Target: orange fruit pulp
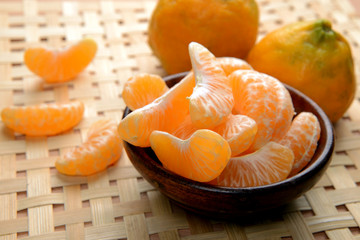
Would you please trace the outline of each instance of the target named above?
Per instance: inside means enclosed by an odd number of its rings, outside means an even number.
[[[218,134],[210,130],[203,129],[195,131],[187,140],[179,139],[168,133],[159,131],[153,131],[150,137],[151,147],[165,168],[179,175],[195,181],[204,182],[210,181],[216,177],[222,172],[230,158],[231,151],[227,141]]]
[[[66,103],[61,103],[39,104],[28,106],[13,106],[4,108],[1,113],[2,120],[6,126],[16,132],[30,136],[46,136],[55,135],[69,130],[78,124],[82,120],[84,109],[84,104],[80,101],[73,101]]]
[[[117,131],[117,124],[109,119],[101,119],[92,124],[88,132],[87,140],[84,143],[68,152],[62,157],[57,160],[55,164],[57,170],[61,173],[68,175],[86,176],[97,173],[104,170],[111,165],[117,162],[121,156],[123,147],[121,139]]]
[[[95,56],[97,49],[97,45],[95,41],[91,39],[84,39],[66,49],[60,50],[48,49],[41,47],[27,48],[24,54],[24,61],[29,70],[42,78],[49,83],[59,83],[68,81],[73,79],[88,66]]]
[[[122,93],[122,97],[125,103],[129,108],[130,110],[134,110],[142,107],[150,103],[165,93],[169,89],[163,79],[159,76],[154,74],[150,74],[142,73],[129,78],[125,83]]]
[[[190,97],[189,98],[189,110],[192,122],[197,128],[209,128],[214,127],[222,122],[231,112],[234,105],[234,98],[232,92],[230,83],[222,67],[211,52],[200,44],[193,42],[189,44],[189,49],[190,57],[194,73],[196,84]]]

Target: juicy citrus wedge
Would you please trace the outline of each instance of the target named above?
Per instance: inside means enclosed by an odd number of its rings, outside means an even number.
[[[177,84],[164,94],[149,104],[141,108],[135,110],[122,119],[118,127],[119,134],[122,139],[136,146],[145,147],[149,147],[150,143],[149,138],[152,131],[157,130],[169,132],[173,132],[189,113],[189,106],[187,97],[190,96],[195,85],[194,75],[191,72]]]
[[[62,50],[57,50],[42,48],[44,47],[28,48],[25,52],[24,57],[24,61],[27,67],[34,73],[42,78],[49,83],[54,83],[65,82],[74,79],[78,74],[84,70],[93,59],[97,50],[97,45],[95,41],[91,39],[83,39],[69,48]]]
[[[274,142],[269,142],[254,153],[249,154],[229,159],[228,164],[222,173],[217,178],[210,182],[212,184],[228,187],[253,187],[265,185],[281,181],[287,178],[293,166],[294,155],[291,149]]]
[[[252,143],[256,135],[257,130],[257,126],[256,122],[252,119],[244,115],[236,115],[230,114],[222,123],[211,129],[209,129],[219,134],[228,142],[231,149],[231,156],[236,156],[242,153],[248,149]],[[188,138],[197,130],[200,130],[191,121],[190,115],[188,115],[180,125],[171,134],[179,138],[184,140]]]
[[[83,103],[79,101],[73,101],[68,103],[62,103],[40,104],[29,106],[13,106],[4,108],[1,113],[2,120],[6,126],[16,132],[31,136],[46,136],[55,135],[71,129],[79,123],[83,117],[84,107]]]
[[[230,114],[234,104],[234,100],[231,88],[230,83],[224,71],[212,53],[203,46],[192,41],[189,45],[189,53],[195,77],[196,85],[189,99],[189,109],[191,118],[194,125],[200,128],[209,128],[214,127],[219,124]]]
[[[230,114],[225,121],[214,128],[212,130],[218,133],[225,138],[228,142],[230,146],[232,152],[231,156],[236,156],[242,153],[248,149],[253,142],[255,138],[257,131],[257,125],[255,121],[247,116],[243,115],[236,115]]]
[[[55,164],[56,169],[61,173],[68,175],[72,175],[87,176],[101,171],[118,161],[122,153],[123,146],[122,141],[117,131],[117,123],[107,119],[102,119],[92,124],[88,132],[87,140],[81,145],[71,150],[64,155],[64,157],[58,159]]]
[[[218,134],[210,130],[203,129],[201,130],[197,130],[191,137],[186,140],[179,139],[168,133],[159,131],[154,131],[150,137],[151,146],[158,158],[162,163],[165,168],[179,175],[189,179],[201,182],[206,182],[215,178],[223,171],[229,160],[231,152],[228,142]]]
[[[163,79],[159,76],[154,74],[141,73],[129,78],[125,83],[122,93],[122,97],[125,103],[129,108],[129,109],[134,110],[142,107],[150,103],[162,95],[169,90]]]
[[[278,140],[286,133],[290,126],[294,113],[294,109],[291,97],[289,93],[282,83],[276,79],[268,75],[251,70],[239,70],[234,72],[229,76],[232,86],[235,102],[234,113],[246,115],[256,121],[258,129],[255,139],[248,151],[254,151],[260,148],[271,140]]]
[[[245,61],[241,59],[233,57],[217,57],[217,60],[220,65],[224,71],[227,76],[228,76],[233,72],[237,70],[251,70],[253,69],[250,64],[249,64]]]
[[[294,155],[294,164],[291,171],[290,176],[294,175],[304,168],[309,162],[313,156],[315,152],[317,147],[317,143],[320,137],[320,124],[316,116],[309,112],[300,112],[294,119],[292,123],[290,128],[283,138],[277,142],[289,148],[293,151]]]

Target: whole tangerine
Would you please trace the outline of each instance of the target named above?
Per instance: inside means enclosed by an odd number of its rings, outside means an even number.
[[[315,101],[325,112],[331,121],[335,122],[342,117],[354,99],[356,88],[356,80],[354,70],[354,65],[350,46],[346,39],[339,33],[332,29],[331,23],[328,20],[320,19],[308,21],[301,21],[286,25],[273,31],[268,34],[252,48],[247,58],[248,63],[256,70],[268,74],[293,87],[303,92]]]
[[[257,37],[259,21],[259,13],[258,6],[255,0],[234,0],[230,1],[218,0],[159,0],[151,16],[148,32],[148,42],[154,53],[158,58],[166,72],[170,74],[191,70],[190,58],[187,50],[190,42],[196,42],[201,44],[212,52],[215,56],[220,57],[225,56],[230,57],[245,58],[249,51],[255,43]]]

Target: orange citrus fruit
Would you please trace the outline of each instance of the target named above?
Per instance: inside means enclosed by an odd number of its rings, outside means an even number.
[[[189,113],[189,103],[187,97],[190,96],[195,85],[194,74],[191,72],[167,92],[149,104],[141,108],[135,110],[122,119],[118,127],[119,133],[122,139],[136,146],[145,147],[149,147],[150,143],[149,138],[152,131],[157,130],[169,132],[174,131],[177,127],[185,118]]]
[[[71,129],[80,122],[83,116],[84,106],[81,101],[74,101],[66,103],[61,103],[39,104],[28,106],[13,106],[4,108],[1,113],[2,120],[6,126],[16,132],[31,136],[44,136],[55,135]]]
[[[317,147],[317,143],[320,137],[320,125],[318,120],[316,116],[309,112],[300,112],[294,119],[289,130],[282,139],[278,141],[278,143],[289,148],[293,151],[294,155],[294,164],[290,173],[290,176],[294,175],[304,168],[312,158],[315,152]]]
[[[220,65],[223,69],[226,75],[228,76],[233,72],[237,70],[252,70],[253,68],[244,60],[238,58],[232,57],[217,57],[217,60]]]
[[[42,78],[49,83],[54,83],[65,82],[74,79],[78,74],[84,70],[93,59],[97,50],[97,45],[95,41],[91,39],[84,39],[66,49],[60,50],[48,49],[41,47],[28,48],[25,52],[24,57],[24,61],[27,67],[34,73]]]
[[[259,13],[257,4],[255,0],[235,0],[231,1],[215,0],[210,0],[206,1],[200,0],[159,0],[154,10],[151,17],[148,31],[149,35],[148,42],[154,53],[159,59],[164,69],[170,74],[187,71],[191,69],[190,59],[187,50],[189,42],[197,42],[203,45],[217,56],[228,56],[240,58],[245,58],[249,51],[256,41],[259,22]]]
[[[284,26],[268,34],[258,43],[253,48],[246,59],[255,70],[266,73],[295,88],[303,92],[315,101],[325,112],[332,122],[336,122],[346,111],[354,99],[356,88],[356,80],[354,72],[354,65],[350,46],[344,37],[333,29],[329,21],[320,19],[320,20],[297,22]]]
[[[223,122],[210,130],[214,131],[220,135],[228,142],[231,149],[231,156],[236,156],[240,154],[249,148],[253,141],[256,135],[257,129],[256,122],[252,119],[244,115],[236,115],[230,114]],[[179,138],[184,140],[188,138],[197,130],[199,130],[192,122],[190,116],[187,116],[181,124],[171,134]]]
[[[165,168],[177,174],[186,178],[201,182],[207,182],[215,178],[223,171],[229,160],[231,151],[227,141],[218,134],[210,130],[202,129],[196,131],[191,137],[185,140],[179,139],[168,133],[159,131],[153,131],[150,137],[151,147]]]
[[[122,97],[125,103],[129,108],[129,109],[134,110],[142,107],[150,103],[165,93],[169,89],[162,78],[160,76],[153,74],[142,73],[131,77],[125,82],[124,87],[122,93]]]
[[[230,114],[224,122],[211,129],[216,132],[225,138],[228,142],[231,149],[231,155],[236,156],[242,153],[250,147],[254,140],[257,132],[257,125],[255,121],[249,117],[244,115],[236,115]]]
[[[189,43],[189,52],[194,73],[196,85],[189,99],[189,109],[192,122],[196,127],[203,128],[211,128],[221,123],[231,112],[234,105],[234,99],[230,83],[224,71],[212,53],[202,45],[194,42]]]
[[[293,166],[294,156],[292,150],[277,143],[273,142],[268,142],[268,143],[255,152],[237,157],[231,158],[230,159],[225,169],[217,178],[210,182],[212,184],[228,187],[253,187],[265,185],[281,181],[287,178]]]
[[[294,109],[291,97],[289,93],[282,83],[276,79],[268,75],[252,70],[239,70],[232,73],[229,77],[232,84],[232,88],[235,100],[234,113],[238,114],[242,114],[254,119],[257,124],[258,130],[252,146],[250,146],[249,151],[257,150],[271,140],[275,141],[281,138],[287,131],[290,127],[292,119],[294,115]]]
[[[117,131],[117,124],[109,119],[102,119],[92,124],[88,132],[87,140],[81,145],[71,150],[64,155],[64,157],[58,159],[55,164],[56,169],[61,173],[68,175],[72,175],[87,176],[101,171],[118,161],[122,153],[123,146],[122,141]]]

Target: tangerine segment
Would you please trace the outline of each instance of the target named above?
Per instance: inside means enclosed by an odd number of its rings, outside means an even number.
[[[184,140],[188,138],[197,130],[199,130],[199,128],[198,128],[192,123],[190,115],[187,115],[185,118],[173,132],[171,132],[171,134],[178,138],[182,139]]]
[[[226,75],[228,76],[233,72],[237,70],[252,70],[253,68],[245,61],[239,58],[231,57],[218,57],[217,60],[220,64]]]
[[[291,97],[289,93],[282,83],[276,79],[268,75],[251,70],[239,70],[234,72],[229,76],[232,86],[235,102],[234,113],[246,115],[255,120],[257,124],[258,128],[257,134],[252,145],[249,149],[249,151],[254,151],[260,148],[271,140],[277,141],[286,133],[290,126],[294,113],[294,109]]]
[[[212,128],[219,124],[230,114],[234,104],[234,99],[229,81],[223,70],[213,54],[203,46],[192,41],[189,45],[189,51],[192,65],[195,77],[196,85],[189,99],[189,110],[192,121],[197,128]]]
[[[230,159],[231,151],[227,141],[218,134],[210,130],[204,129],[196,131],[191,137],[185,140],[179,139],[168,133],[154,130],[150,137],[151,146],[158,158],[162,163],[165,168],[179,175],[192,180],[202,182],[207,182],[217,177],[224,169]]]
[[[255,121],[249,117],[244,115],[236,115],[230,114],[225,121],[214,128],[212,130],[218,133],[225,138],[228,142],[230,146],[232,152],[231,156],[236,156],[242,153],[250,147],[254,140],[257,132],[257,125]]]
[[[80,122],[83,116],[84,108],[84,104],[80,101],[71,101],[73,102],[63,103],[40,104],[29,106],[20,106],[22,107],[14,106],[4,108],[1,113],[2,120],[6,126],[16,132],[31,136],[46,136],[55,135],[71,129]]]
[[[88,66],[95,56],[97,49],[97,45],[95,41],[91,39],[84,39],[64,50],[53,50],[40,47],[26,49],[24,56],[24,61],[26,65],[32,72],[41,77],[48,83],[56,83],[69,81],[74,78]]]
[[[68,175],[72,175],[87,176],[101,171],[118,161],[122,153],[123,146],[122,141],[117,131],[117,124],[109,119],[102,119],[92,124],[89,130],[87,140],[81,145],[71,150],[65,154],[63,158],[60,158],[56,161],[55,166],[59,172]]]
[[[129,78],[125,83],[122,93],[122,97],[125,103],[131,110],[136,110],[134,109],[140,108],[150,103],[162,95],[169,90],[163,79],[159,76],[154,74],[141,73]]]
[[[257,126],[256,122],[252,119],[244,115],[236,115],[230,114],[222,123],[211,129],[209,129],[221,135],[228,142],[231,149],[231,156],[236,156],[240,154],[249,148],[253,141],[256,135],[257,130]],[[189,114],[180,125],[171,134],[179,138],[184,140],[190,137],[195,131],[199,129],[193,124]]]
[[[218,177],[209,183],[227,187],[253,187],[265,185],[281,181],[287,178],[292,168],[294,159],[294,155],[291,149],[274,142],[269,142],[258,150],[250,154],[244,155],[230,159],[228,164],[219,177]]]
[[[294,164],[290,173],[290,176],[294,175],[304,168],[312,158],[315,152],[317,147],[317,143],[320,137],[320,124],[316,116],[309,112],[302,112],[296,116],[293,121],[290,128],[284,137],[277,142],[289,148],[293,151],[294,155]]]
[[[149,147],[150,143],[149,138],[152,131],[157,130],[169,132],[173,132],[189,113],[189,105],[187,97],[190,96],[195,85],[194,74],[191,72],[186,76],[177,84],[164,94],[149,104],[141,108],[135,110],[122,119],[118,127],[119,134],[122,139],[136,146],[145,147]]]

